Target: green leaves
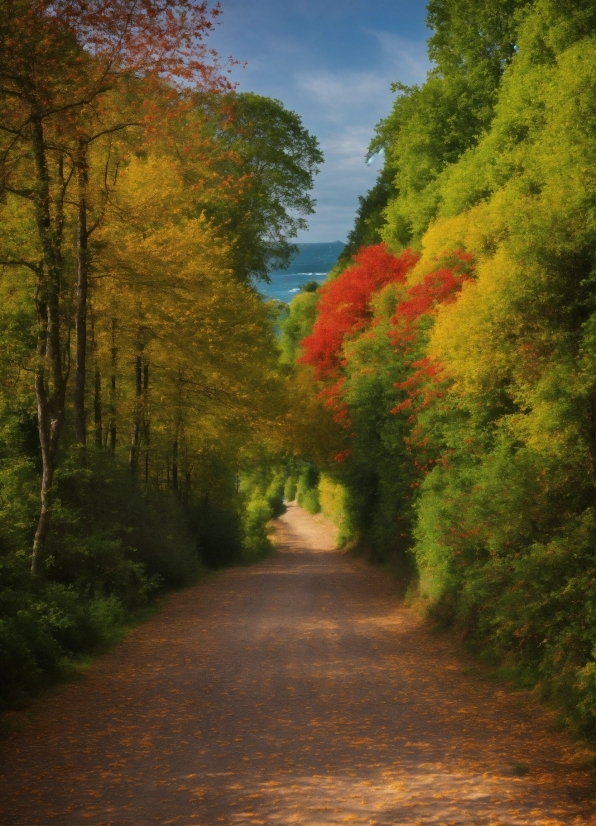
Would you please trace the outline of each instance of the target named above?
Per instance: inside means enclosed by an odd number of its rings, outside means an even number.
[[[243,281],[265,279],[269,271],[286,267],[296,249],[291,243],[299,231],[306,228],[306,217],[314,212],[314,202],[310,194],[318,167],[324,161],[316,137],[309,134],[298,115],[286,109],[280,101],[250,93],[242,93],[228,96],[214,107],[211,100],[199,101],[198,116],[207,115],[200,128],[214,134],[225,153],[214,162],[215,168],[235,181],[234,197],[226,200],[216,199],[205,204],[206,214],[233,240],[232,266],[235,276]]]
[[[437,64],[421,87],[394,86],[398,94],[392,113],[379,125],[372,148],[386,147],[384,227],[377,230],[383,195],[381,187],[362,202],[352,239],[366,239],[369,223],[394,251],[411,245],[422,253],[400,287],[376,285],[366,296],[367,312],[358,311],[357,294],[339,290],[354,266],[345,268],[322,292],[313,334],[305,343],[307,358],[318,333],[319,378],[325,379],[323,367],[337,380],[327,398],[340,414],[350,436],[335,473],[351,494],[346,506],[366,543],[385,554],[413,544],[422,598],[433,612],[481,649],[513,662],[529,683],[540,681],[579,725],[589,725],[589,677],[593,672],[593,539],[594,247],[596,240],[593,193],[596,176],[593,37],[589,27],[594,5],[579,1],[566,8],[552,1],[487,3],[482,0],[431,0],[427,10],[434,29],[429,50]],[[340,328],[323,329],[324,318],[351,318],[350,311],[359,322]]]

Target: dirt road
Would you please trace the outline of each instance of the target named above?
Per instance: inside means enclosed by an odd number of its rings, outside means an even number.
[[[228,570],[168,599],[165,609],[91,667],[82,680],[47,698],[30,723],[1,744],[0,824],[115,824],[248,824],[319,826],[344,823],[373,826],[584,824],[590,822],[591,790],[588,778],[574,763],[574,748],[565,735],[547,730],[548,717],[521,696],[471,674],[445,637],[428,635],[413,612],[400,606],[387,574],[333,550],[333,531],[327,523],[292,506],[278,524],[279,554],[253,567]]]

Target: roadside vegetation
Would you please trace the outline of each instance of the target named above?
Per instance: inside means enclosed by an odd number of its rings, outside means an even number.
[[[158,593],[193,582],[206,568],[252,560],[270,550],[265,523],[281,509],[280,483],[268,455],[277,451],[286,403],[270,309],[260,298],[254,284],[290,260],[295,235],[314,208],[309,192],[322,154],[297,117],[276,100],[234,92],[206,39],[220,12],[189,0],[135,3],[119,0],[83,4],[66,0],[6,0],[0,12],[0,703],[20,705],[73,661],[109,643]]]
[[[270,551],[266,524],[294,499],[310,513],[324,512],[338,525],[341,544],[358,543],[374,560],[390,564],[419,606],[438,623],[454,628],[476,653],[556,705],[576,731],[592,731],[595,681],[594,522],[594,172],[594,7],[584,0],[429,0],[431,70],[422,86],[394,85],[395,105],[378,127],[369,150],[386,158],[376,185],[362,198],[347,246],[323,286],[309,282],[288,307],[260,299],[254,284],[291,260],[293,239],[315,207],[309,192],[322,157],[316,141],[280,102],[229,88],[225,69],[205,43],[220,10],[186,0],[154,1],[5,0],[0,8],[0,703],[19,706],[64,670],[64,666],[110,643],[160,592],[191,583],[208,568],[254,561]]]
[[[344,540],[355,539],[377,560],[391,563],[409,583],[418,602],[438,623],[454,627],[478,654],[558,706],[577,730],[593,731],[595,666],[594,661],[594,351],[594,10],[591,3],[551,0],[486,2],[482,0],[431,0],[428,6],[429,54],[435,65],[422,87],[395,85],[394,108],[379,125],[369,152],[384,151],[385,163],[376,186],[361,201],[355,227],[340,263],[315,295],[295,298],[282,334],[285,357],[295,356],[296,379],[310,397],[311,423],[303,425],[304,464],[295,484],[307,510],[322,507],[340,526]]]

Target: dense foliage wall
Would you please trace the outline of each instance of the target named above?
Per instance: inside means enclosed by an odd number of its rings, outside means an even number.
[[[161,591],[193,581],[205,567],[253,559],[270,550],[265,522],[280,512],[282,483],[275,462],[287,407],[270,309],[258,296],[253,282],[289,259],[292,239],[314,207],[309,192],[322,153],[299,119],[277,101],[232,91],[205,39],[220,11],[185,0],[139,3],[117,0],[86,4],[64,0],[7,0],[0,10],[0,702],[20,702],[59,672],[66,661],[113,640],[135,612]]]
[[[385,243],[362,247],[321,290],[312,333],[302,341],[301,364],[311,369],[311,390],[333,414],[344,445],[321,467],[342,490],[346,522],[378,558],[392,560],[416,579],[418,592],[436,618],[457,627],[475,649],[508,665],[528,686],[537,684],[580,725],[590,726],[594,694],[594,355],[594,126],[594,10],[588,2],[430,2],[430,53],[436,65],[422,87],[399,87],[393,112],[380,126],[370,151],[383,146],[393,178],[379,233]],[[372,217],[363,210],[353,236],[365,238]]]

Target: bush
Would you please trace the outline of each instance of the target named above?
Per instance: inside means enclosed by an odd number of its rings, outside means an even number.
[[[243,550],[242,559],[246,562],[252,562],[269,554],[273,548],[268,537],[267,523],[273,516],[273,511],[267,499],[257,494],[248,503],[245,510],[243,521]]]
[[[287,511],[284,502],[284,497],[285,487],[283,474],[278,472],[274,476],[266,492],[266,498],[272,512],[272,518],[276,518],[282,515]]]
[[[263,455],[254,463],[250,471],[245,472],[242,477],[241,490],[244,500],[242,554],[243,561],[251,562],[269,554],[272,550],[267,523],[285,513],[284,494],[285,473],[269,455]]]
[[[319,478],[319,473],[315,466],[309,463],[305,463],[298,480],[296,497],[298,505],[311,514],[319,513],[321,509],[318,486]]]
[[[192,582],[202,570],[195,541],[183,506],[173,495],[141,492],[126,468],[104,455],[90,456],[89,468],[81,468],[77,457],[63,456],[55,477],[55,495],[52,528],[46,544],[42,577],[32,580],[30,572],[30,553],[38,505],[38,476],[31,461],[6,457],[0,469],[0,681],[0,702],[19,705],[56,677],[70,660],[91,653],[116,641],[136,611],[146,605],[157,591]]]
[[[284,499],[288,502],[292,502],[296,499],[297,487],[298,480],[296,476],[290,475],[286,480],[284,487]]]
[[[193,533],[196,537],[201,559],[205,565],[211,568],[218,568],[233,564],[241,559],[242,555],[243,530],[239,501],[216,502],[212,503],[207,496],[203,496],[200,500],[189,507],[190,516]]]
[[[337,544],[339,548],[343,547],[354,538],[355,532],[349,514],[347,504],[348,491],[345,486],[325,474],[321,474],[319,485],[319,499],[322,513],[334,523],[338,529]]]
[[[46,567],[53,579],[81,590],[107,595],[115,593],[131,608],[146,601],[148,593],[158,587],[177,587],[193,581],[201,569],[195,540],[192,536],[189,521],[182,504],[171,494],[140,490],[128,470],[105,456],[99,455],[90,469],[79,467],[75,460],[64,459],[55,475],[55,491],[56,501],[51,531],[46,548]]]

